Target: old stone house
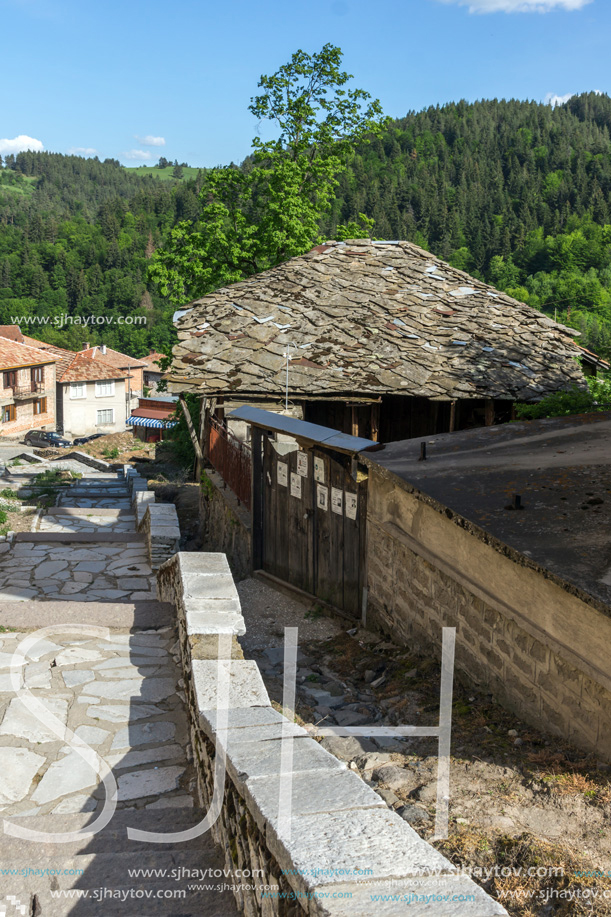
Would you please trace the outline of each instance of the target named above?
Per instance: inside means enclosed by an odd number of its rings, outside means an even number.
[[[272,269],[212,293],[189,304],[174,316],[180,342],[174,347],[172,365],[166,376],[171,391],[192,393],[234,404],[247,403],[282,409],[287,401],[301,419],[384,442],[490,424],[510,419],[514,402],[535,402],[551,392],[585,385],[574,331],[552,321],[542,313],[453,268],[411,243],[362,241],[330,242]]]

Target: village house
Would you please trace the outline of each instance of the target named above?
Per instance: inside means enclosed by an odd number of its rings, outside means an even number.
[[[143,380],[144,388],[149,390],[149,394],[153,394],[157,392],[157,387],[163,376],[163,372],[159,364],[159,360],[165,360],[166,356],[160,352],[151,351],[144,359],[146,366],[143,372]]]
[[[100,348],[91,348],[69,356],[58,368],[57,397],[57,417],[58,429],[67,436],[76,437],[100,433],[106,434],[125,431],[129,408],[127,398],[125,373],[105,360]]]
[[[245,403],[281,410],[288,404],[297,417],[354,435],[385,442],[510,421],[515,402],[536,402],[549,393],[586,385],[578,360],[584,353],[571,339],[578,333],[557,323],[538,311],[456,269],[411,243],[358,241],[329,242],[283,264],[196,300],[174,315],[180,343],[174,347],[172,364],[166,376],[170,392],[199,394],[222,409]]]
[[[1,375],[0,396],[0,437],[16,436],[31,429],[55,430],[55,357],[49,353],[0,336],[0,371]]]
[[[56,365],[54,396],[56,412],[51,429],[56,429],[65,435],[76,437],[100,433],[124,432],[132,409],[137,409],[144,385],[143,370],[147,363],[102,345],[90,346],[87,341],[80,352],[75,352],[24,335],[18,325],[0,326],[0,339],[10,340],[16,345],[31,347],[52,355]]]

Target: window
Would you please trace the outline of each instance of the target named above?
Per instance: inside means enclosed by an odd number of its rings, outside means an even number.
[[[86,383],[70,383],[70,399],[86,398]]]
[[[106,410],[97,410],[97,426],[112,424],[114,423],[114,409],[110,409]]]
[[[15,405],[6,405],[2,410],[2,423],[13,422],[16,418],[16,409]]]
[[[44,380],[44,371],[43,367],[33,367],[31,370],[31,381],[34,383],[42,383]]]
[[[47,397],[35,400],[33,404],[33,411],[34,415],[46,413],[47,411]]]
[[[114,396],[115,392],[115,385],[114,381],[96,381],[95,386],[95,393],[96,397]]]
[[[15,388],[17,385],[17,371],[9,371],[3,373],[3,388]]]

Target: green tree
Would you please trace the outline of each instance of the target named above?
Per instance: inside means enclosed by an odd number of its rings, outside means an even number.
[[[183,221],[171,230],[168,244],[154,253],[150,276],[158,283],[162,293],[179,303],[276,265],[309,249],[321,239],[320,223],[322,216],[331,210],[340,174],[346,170],[356,144],[363,144],[382,134],[385,124],[380,103],[362,89],[346,88],[353,76],[341,70],[342,49],[328,44],[312,56],[300,50],[272,76],[262,76],[258,85],[264,92],[252,99],[249,109],[259,121],[274,123],[276,136],[271,141],[255,137],[252,156],[242,169],[232,165],[207,172],[200,195],[202,211],[197,222]]]

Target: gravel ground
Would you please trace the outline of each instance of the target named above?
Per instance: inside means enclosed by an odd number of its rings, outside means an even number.
[[[551,877],[488,877],[478,881],[516,917],[572,917],[576,915],[611,916],[611,786],[609,766],[527,725],[456,674],[454,688],[449,839],[434,842],[455,863],[475,869],[550,867],[563,869],[563,875]],[[246,579],[237,585],[248,632],[240,640],[246,656],[257,660],[273,703],[280,708],[282,697],[284,627],[299,627],[296,714],[301,723],[332,725],[437,725],[439,698],[439,665],[434,659],[424,659],[329,612],[315,602],[298,600],[257,579]],[[321,743],[363,777],[397,813],[427,840],[433,841],[437,767],[435,739],[326,738]],[[582,895],[592,888],[599,896]],[[556,896],[545,900],[550,888]]]

